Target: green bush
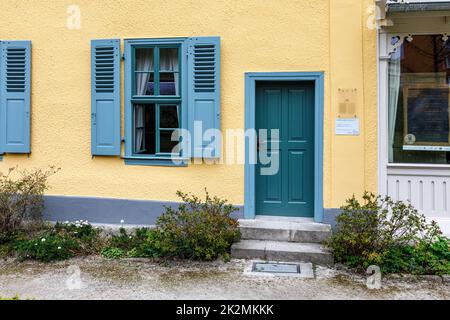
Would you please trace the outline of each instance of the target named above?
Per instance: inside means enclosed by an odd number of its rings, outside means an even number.
[[[166,257],[174,257],[205,260],[212,260],[220,256],[226,261],[229,260],[229,251],[232,244],[240,238],[237,221],[229,216],[237,209],[225,201],[216,197],[211,198],[207,191],[205,201],[195,196],[177,192],[183,202],[177,209],[166,207],[165,212],[158,218],[155,229],[149,229],[145,228],[137,229],[132,233],[128,233],[125,229],[121,228],[118,235],[111,236],[106,249],[101,253],[107,257],[147,257],[151,258]]]
[[[238,227],[238,222],[230,216],[232,212],[238,210],[224,200],[210,196],[205,189],[206,196],[204,201],[193,195],[186,194],[179,191],[176,194],[184,201],[176,210],[166,206],[166,212],[158,218],[155,231],[151,240],[154,248],[163,256],[205,260],[212,260],[228,253],[232,244],[240,239],[240,233]]]
[[[121,228],[118,235],[112,235],[109,241],[109,248],[116,248],[122,250],[124,256],[133,257],[144,257],[151,258],[160,256],[155,240],[155,231],[147,228],[141,228],[135,229],[133,233],[129,233],[123,228]]]
[[[110,259],[118,259],[123,257],[124,256],[124,252],[122,249],[114,247],[104,247],[101,252],[102,256],[103,256]]]
[[[448,238],[442,237],[438,237],[437,240],[430,242],[424,240],[420,240],[414,245],[409,245],[392,249],[385,252],[382,261],[382,270],[387,273],[402,273],[425,274],[436,274],[441,275],[446,274],[450,274],[450,242]]]
[[[95,229],[86,221],[81,220],[74,223],[58,223],[54,226],[47,227],[36,235],[30,238],[20,239],[14,240],[14,250],[20,259],[33,259],[46,262],[50,261],[67,259],[79,255],[87,255],[97,253],[101,250],[102,245],[102,241],[99,230]]]
[[[424,215],[420,213],[412,206],[399,201],[395,202],[389,197],[382,198],[366,191],[363,196],[363,203],[359,202],[354,196],[346,201],[346,205],[341,207],[342,213],[336,218],[337,224],[336,229],[333,235],[325,244],[333,250],[335,261],[354,267],[361,271],[373,264],[380,266],[382,272],[401,272],[423,274],[442,274],[448,272],[450,268],[449,249],[449,242],[447,238],[441,236],[441,231],[435,222],[428,224]]]

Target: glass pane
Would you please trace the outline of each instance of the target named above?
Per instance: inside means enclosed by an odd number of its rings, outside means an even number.
[[[178,140],[178,130],[161,130],[160,133],[160,152],[163,153],[179,153]],[[174,134],[173,139],[174,137],[175,141],[172,141],[172,134]]]
[[[136,49],[135,60],[135,71],[136,77],[135,81],[136,95],[154,95],[154,49],[150,48],[143,48],[139,49]]]
[[[178,59],[178,48],[160,48],[160,68],[159,68],[161,72],[178,72],[178,66],[179,68]]]
[[[153,95],[155,94],[154,89],[154,73],[150,73],[136,72],[136,95]]]
[[[179,77],[179,63],[178,48],[161,48],[160,51],[159,64],[160,62],[160,95],[178,95]]]
[[[150,104],[148,105],[134,105],[134,140],[133,144],[134,148],[134,153],[141,154],[155,154],[156,145],[155,140],[156,142],[155,128],[156,130],[155,113],[155,104]]]
[[[389,97],[388,101],[389,155],[389,162],[398,163],[421,163],[444,164],[450,163],[450,127],[449,114],[450,96],[449,91],[450,69],[450,41],[444,42],[442,35],[413,35],[412,39],[405,39],[402,46],[397,49],[392,55],[389,64]],[[395,36],[393,42],[400,41]]]
[[[179,128],[179,107],[177,106],[160,106],[160,128]]]

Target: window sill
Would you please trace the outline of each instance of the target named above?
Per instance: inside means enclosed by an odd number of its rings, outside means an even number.
[[[185,158],[177,157],[136,157],[131,156],[127,157],[123,157],[126,165],[133,165],[154,166],[158,166],[179,167],[187,167],[189,159]]]
[[[410,169],[444,169],[448,170],[450,168],[450,164],[424,164],[404,163],[388,163],[387,168],[391,168]]]

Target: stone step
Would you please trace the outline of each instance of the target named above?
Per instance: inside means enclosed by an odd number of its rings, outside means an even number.
[[[294,221],[258,219],[241,219],[239,222],[241,234],[243,240],[264,240],[281,241],[294,242],[317,243],[321,243],[331,236],[331,226],[327,224],[316,223],[311,220],[305,220],[301,222]]]
[[[302,243],[282,241],[252,240],[242,240],[239,242],[232,245],[231,252],[232,257],[244,259],[262,259],[270,261],[281,261],[310,262],[321,265],[328,265],[333,263],[333,259],[330,251],[325,248],[320,244],[316,243]]]

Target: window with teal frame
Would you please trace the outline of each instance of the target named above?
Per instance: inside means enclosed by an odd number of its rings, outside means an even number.
[[[174,165],[173,159],[184,160],[179,144],[179,129],[186,128],[185,94],[187,73],[185,69],[185,39],[148,39],[125,40],[125,96],[126,100],[125,113],[125,160],[131,164]],[[182,161],[178,163],[184,165]]]

